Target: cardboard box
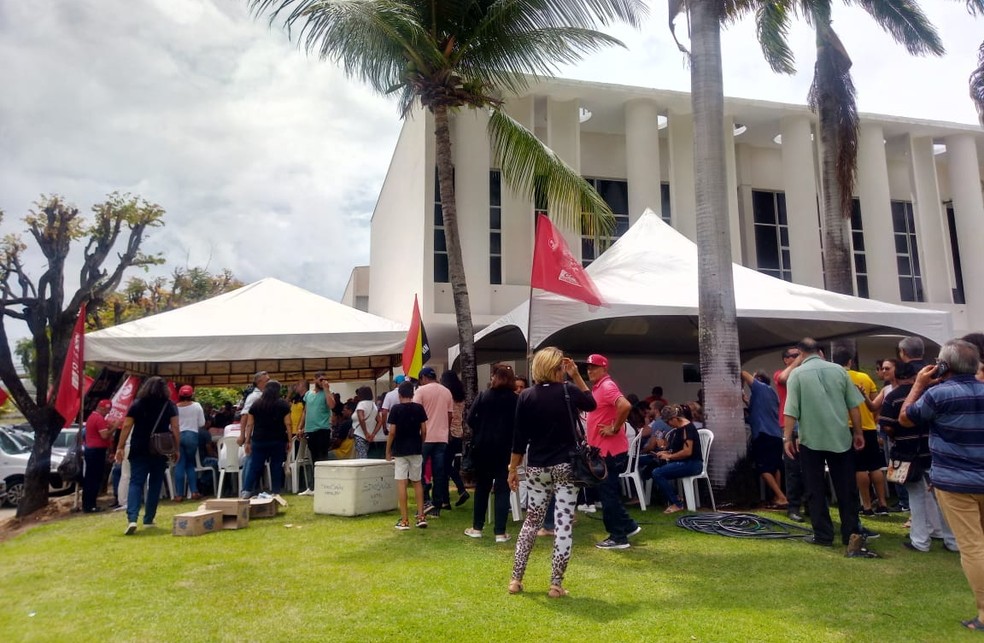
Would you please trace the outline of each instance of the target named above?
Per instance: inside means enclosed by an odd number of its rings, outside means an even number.
[[[315,463],[315,482],[314,513],[321,514],[350,516],[389,511],[397,508],[396,483],[394,477],[394,463],[383,460],[359,459],[357,460],[323,461]]]
[[[267,518],[275,517],[278,512],[280,504],[272,497],[263,499],[255,498],[249,500],[250,519]]]
[[[222,529],[223,519],[222,511],[205,509],[174,515],[172,535],[177,536],[198,536],[210,533],[214,533]]]
[[[240,529],[248,527],[250,514],[249,504],[249,500],[243,499],[210,499],[205,502],[206,509],[211,510],[219,510],[223,513],[222,524],[222,529]]]

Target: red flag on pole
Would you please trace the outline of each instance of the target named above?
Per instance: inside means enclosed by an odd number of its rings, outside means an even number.
[[[140,378],[133,376],[129,376],[122,385],[112,397],[112,408],[106,416],[106,420],[110,422],[114,421],[118,421],[122,422],[131,404],[134,399],[140,383]]]
[[[83,392],[84,338],[84,327],[86,307],[83,303],[80,311],[71,338],[63,366],[55,404],[55,411],[65,419],[65,426],[70,425],[77,415],[81,406]]]
[[[546,215],[538,215],[531,280],[531,287],[543,289],[573,299],[583,301],[591,305],[601,306],[606,305],[596,287],[578,260],[572,255],[566,242],[561,234],[552,224]]]
[[[402,356],[402,368],[407,377],[417,378],[420,370],[430,357],[430,351],[426,334],[421,318],[417,298],[415,294],[411,324],[409,329]]]

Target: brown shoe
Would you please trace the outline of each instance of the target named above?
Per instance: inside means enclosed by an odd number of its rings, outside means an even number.
[[[184,498],[181,496],[176,496],[172,499],[175,503],[179,503],[183,502]]]

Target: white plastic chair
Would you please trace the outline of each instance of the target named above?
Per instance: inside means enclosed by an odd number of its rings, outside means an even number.
[[[308,472],[312,470],[313,466],[307,444],[306,440],[298,439],[299,444],[296,456],[291,457],[287,463],[289,474],[288,479],[290,480],[292,493],[300,493],[299,483],[301,470],[307,464],[309,468],[305,469],[305,478],[308,478]],[[305,479],[308,488],[314,489],[314,481]],[[291,455],[293,456],[293,449],[291,449]]]
[[[701,447],[701,453],[703,460],[703,467],[701,473],[697,475],[681,478],[679,483],[682,485],[685,496],[687,510],[692,511],[696,511],[699,494],[697,487],[697,482],[702,479],[707,482],[708,491],[711,499],[712,508],[716,513],[716,506],[713,495],[713,492],[707,471],[708,467],[710,448],[713,442],[714,436],[710,430],[706,429],[698,429]]]
[[[221,498],[224,484],[224,479],[227,473],[236,476],[236,496],[238,497],[242,481],[242,472],[240,461],[239,445],[235,436],[228,436],[222,438],[219,449],[220,473],[218,481],[216,498]]]
[[[628,460],[625,472],[619,474],[619,476],[627,495],[631,496],[630,482],[633,484],[640,503],[640,509],[645,512],[648,499],[648,490],[642,480],[639,470],[639,458],[643,436],[641,432],[638,432],[630,443],[628,453]]]

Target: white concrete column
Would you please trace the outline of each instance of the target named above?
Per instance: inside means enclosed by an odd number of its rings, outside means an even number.
[[[671,112],[668,117],[670,164],[670,189],[671,217],[674,228],[692,241],[696,241],[696,217],[695,174],[693,116],[689,114]]]
[[[579,100],[560,101],[548,96],[547,101],[547,145],[564,161],[576,171],[580,173],[580,133]],[[569,246],[572,253],[577,259],[581,259],[580,231],[561,226],[562,232]]]
[[[861,123],[860,127],[856,185],[860,202],[869,294],[872,299],[891,302],[900,302],[891,207],[891,198],[883,128],[879,125]]]
[[[625,138],[629,212],[630,225],[635,223],[647,207],[659,216],[662,216],[660,158],[658,116],[658,105],[649,99],[635,99],[627,102],[625,106]]]
[[[735,146],[736,168],[736,177],[738,185],[738,200],[740,229],[742,234],[742,241],[741,254],[733,257],[734,261],[740,263],[744,266],[754,266],[756,253],[754,230],[754,211],[752,195],[752,163],[750,146],[746,144],[739,144]]]
[[[502,187],[502,269],[503,284],[528,284],[531,272],[532,254],[535,232],[532,201],[525,195],[521,195],[508,188],[503,180]],[[534,127],[534,101],[532,95],[510,100],[506,106],[507,114],[531,131]]]
[[[470,306],[473,314],[490,314],[489,259],[489,168],[490,148],[487,132],[488,113],[484,110],[464,109],[453,115],[453,150],[455,173],[455,195],[462,253],[469,293]]]
[[[818,195],[814,162],[815,156],[810,120],[804,116],[792,116],[781,119],[781,152],[788,225],[792,275],[794,282],[820,288],[824,287],[818,219]]]
[[[950,186],[953,203],[956,233],[961,246],[961,263],[966,301],[968,327],[975,332],[984,329],[984,285],[984,252],[979,251],[979,239],[984,226],[984,200],[981,189],[981,168],[974,137],[970,135],[955,135],[946,138]]]
[[[738,200],[738,186],[734,129],[734,119],[729,116],[725,116],[724,123],[725,158],[726,166],[726,185],[728,197],[728,211],[730,231],[731,251],[732,262],[738,262],[741,256],[742,244]]]
[[[950,271],[945,258],[949,256],[944,243],[944,226],[940,192],[938,184],[932,138],[928,137],[909,137],[911,183],[913,191],[913,207],[919,245],[919,261],[921,269],[925,301],[929,303],[952,303]]]

